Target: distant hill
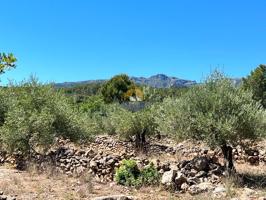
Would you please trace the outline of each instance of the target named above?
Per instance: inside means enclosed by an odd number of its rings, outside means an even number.
[[[140,77],[131,77],[132,80],[137,84],[151,86],[149,87],[161,88],[180,87],[186,87],[191,86],[197,84],[196,81],[187,80],[174,77],[172,77],[162,74],[158,74],[148,78]]]
[[[171,77],[163,74],[158,74],[148,78],[142,77],[131,77],[131,78],[136,84],[140,85],[144,85],[157,88],[161,88],[180,87],[188,87],[197,84],[196,81],[181,79],[175,77]],[[106,81],[107,80],[86,80],[88,81],[71,82],[57,83],[53,84],[58,88],[70,88],[75,86],[89,84],[98,83],[102,83]]]
[[[198,84],[196,81],[182,79],[175,77],[168,76],[163,74],[158,74],[152,76],[148,78],[142,77],[131,77],[131,81],[132,79],[136,84],[140,85],[144,85],[156,88],[160,88],[183,87],[187,87]],[[90,80],[74,82],[54,83],[55,87],[60,88],[68,88],[89,84],[99,84],[103,83],[108,80],[100,79],[98,80]],[[241,84],[242,80],[241,78],[231,78],[232,82],[237,86]]]

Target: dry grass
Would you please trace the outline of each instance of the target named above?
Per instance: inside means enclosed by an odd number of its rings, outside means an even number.
[[[0,186],[1,190],[6,194],[19,197],[17,199],[29,200],[38,199],[73,199],[88,199],[92,192],[92,182],[91,178],[87,175],[81,176],[83,178],[78,178],[68,177],[64,175],[55,172],[54,168],[49,168],[45,171],[41,173],[32,167],[26,171],[22,172],[15,170],[2,167],[0,169],[0,175],[1,179]]]

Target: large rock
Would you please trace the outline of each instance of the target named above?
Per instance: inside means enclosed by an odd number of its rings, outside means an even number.
[[[192,160],[193,166],[193,168],[197,170],[198,171],[208,171],[209,169],[209,162],[208,158],[204,157],[196,157]]]
[[[163,177],[162,175],[161,183],[164,185],[170,187],[168,186],[172,186],[175,180],[177,173],[177,171],[175,170],[169,170],[171,171],[164,172]]]

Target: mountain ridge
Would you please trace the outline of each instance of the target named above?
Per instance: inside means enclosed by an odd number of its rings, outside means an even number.
[[[145,77],[139,77],[133,76],[129,78],[134,81],[136,84],[140,85],[144,85],[157,88],[161,88],[180,87],[187,87],[198,84],[196,83],[198,82],[190,80],[182,79],[172,76],[168,76],[164,74],[155,74],[157,75],[153,75],[147,78]],[[78,85],[83,85],[88,84],[99,83],[99,84],[104,82],[108,80],[109,79],[98,79],[96,80],[90,80],[73,82],[69,82],[55,83],[55,87],[60,88],[65,88],[74,87]]]

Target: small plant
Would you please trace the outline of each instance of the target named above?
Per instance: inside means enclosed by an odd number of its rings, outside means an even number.
[[[155,185],[159,184],[160,176],[159,172],[158,171],[155,167],[153,163],[150,163],[149,165],[144,168],[141,172],[142,180],[143,184],[148,185]]]
[[[159,183],[160,177],[160,176],[156,168],[155,168],[153,163],[152,163],[147,166],[142,170],[139,169],[135,160],[123,160],[121,165],[116,171],[115,178],[116,182],[122,185],[130,186],[139,187],[143,185],[154,185]]]
[[[141,185],[141,179],[139,179],[140,175],[140,171],[137,165],[136,161],[132,160],[123,160],[121,165],[116,171],[115,178],[116,182],[122,185],[133,186],[137,186]]]

